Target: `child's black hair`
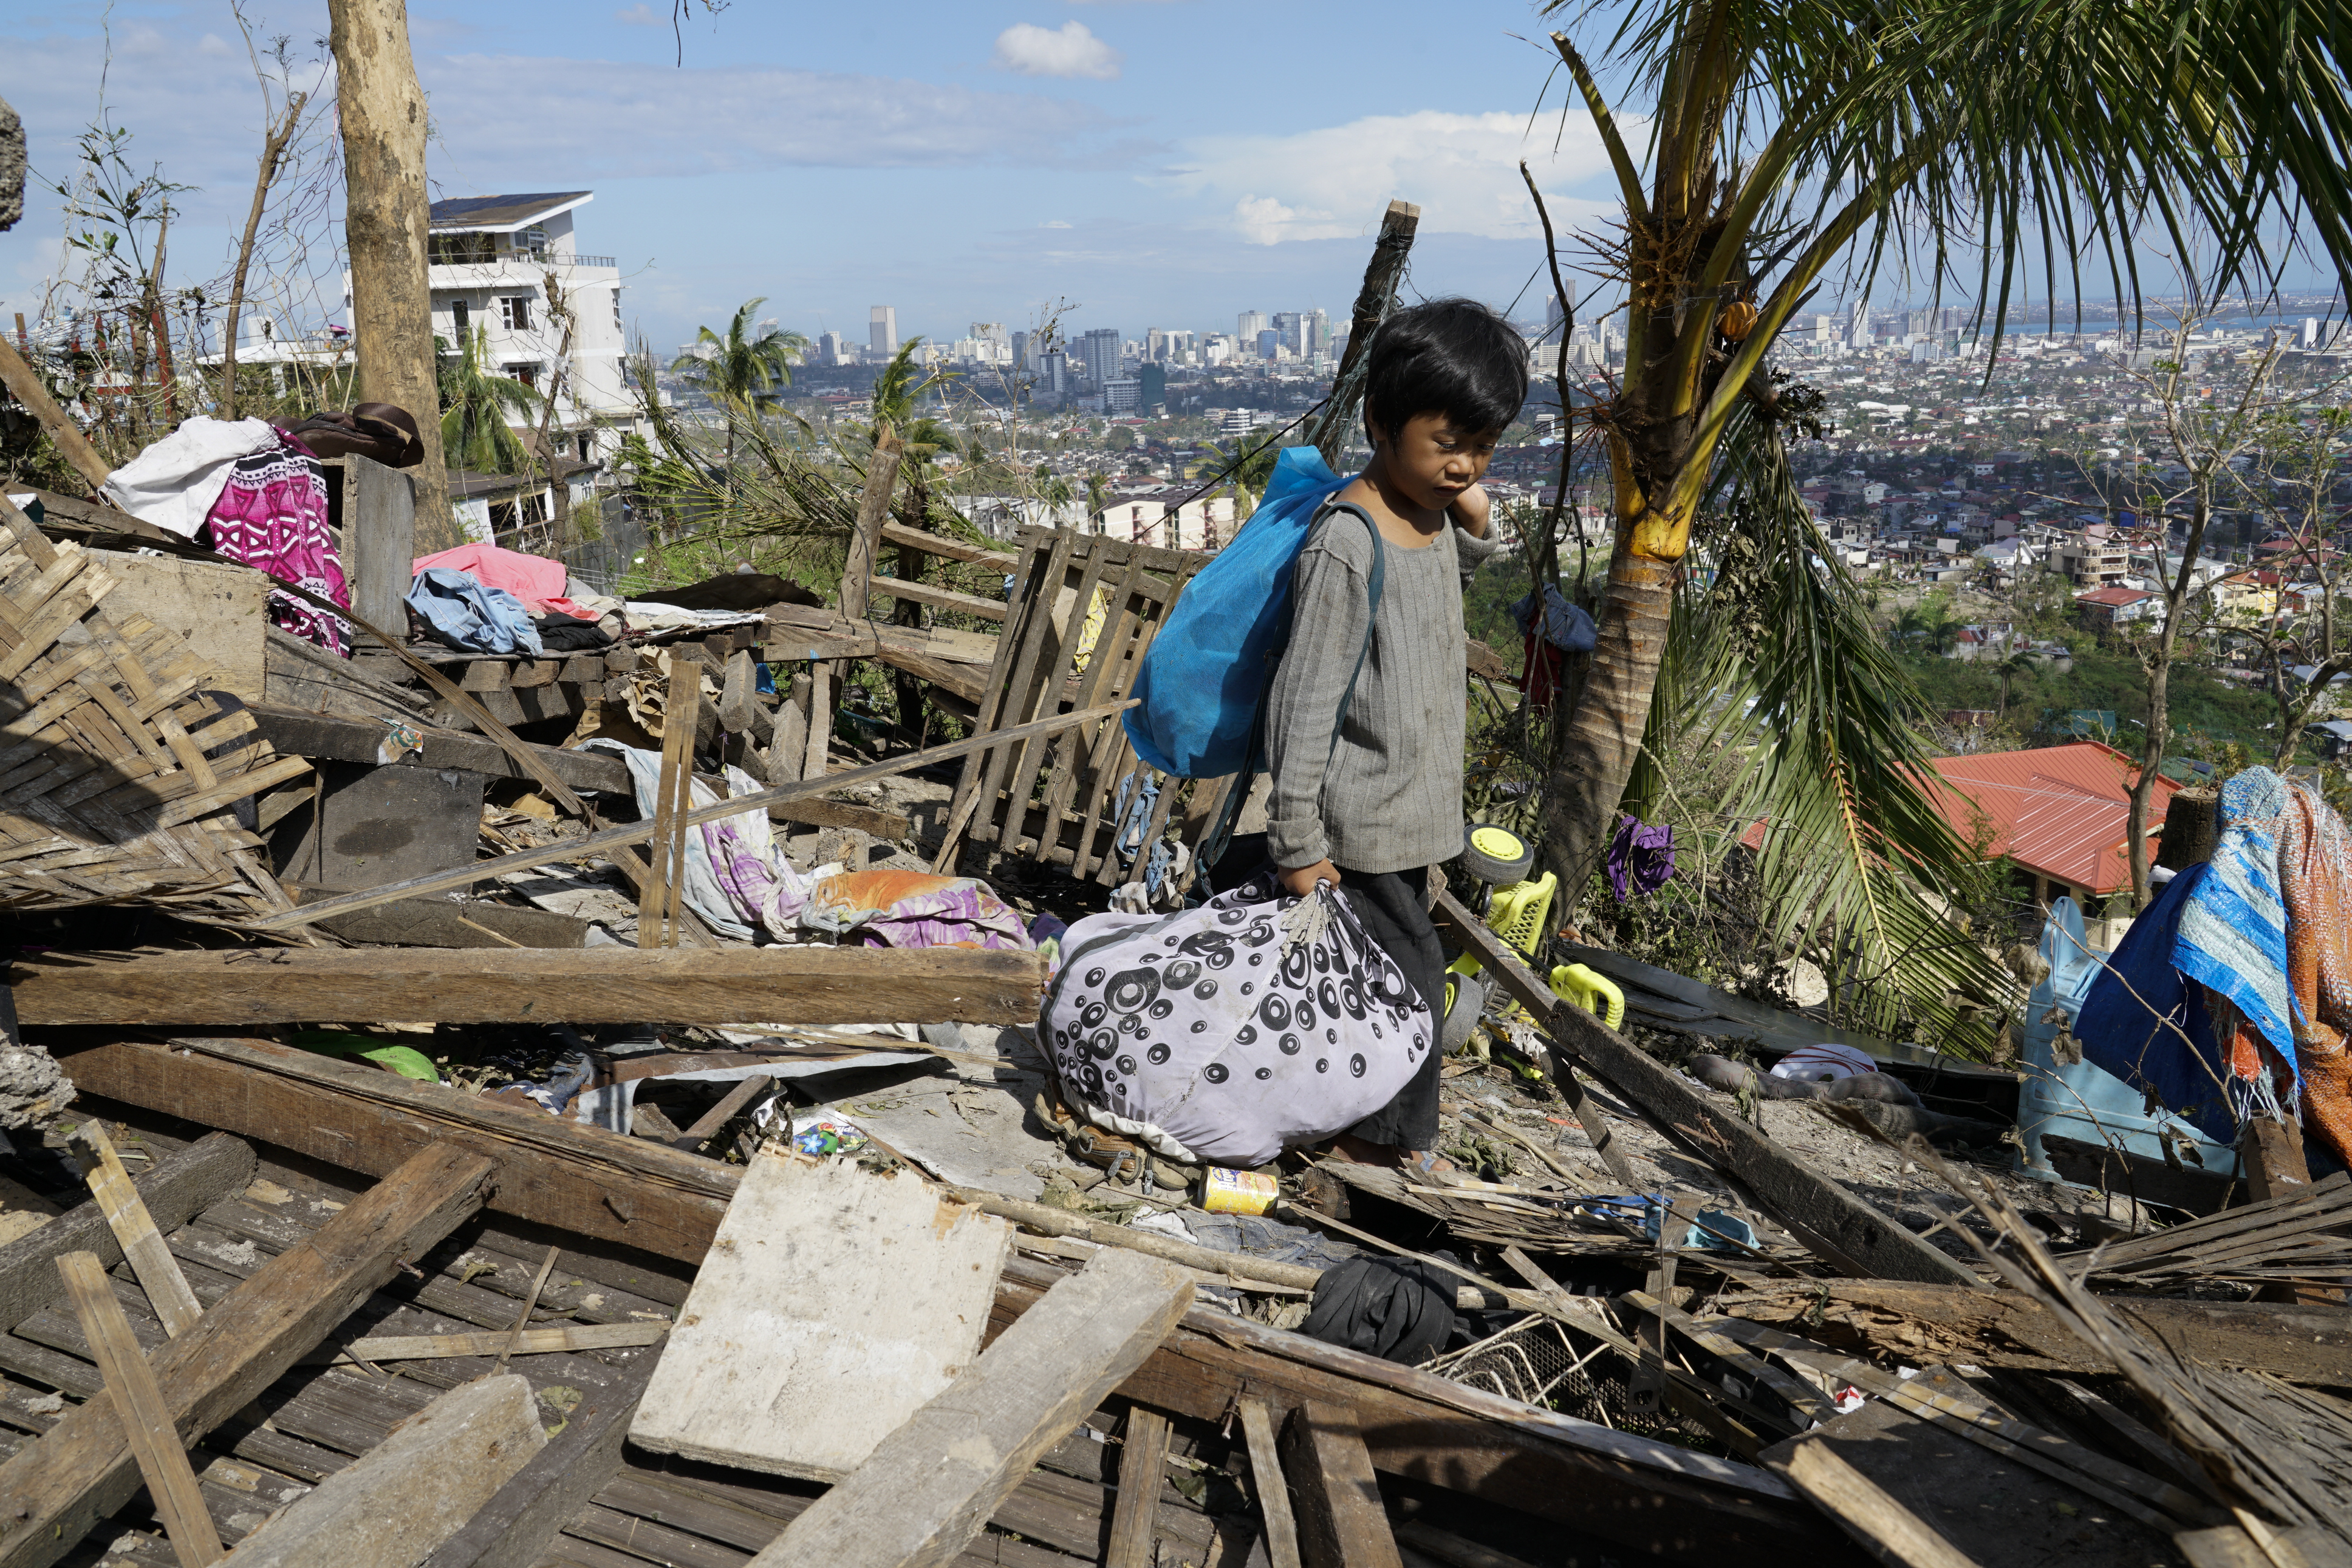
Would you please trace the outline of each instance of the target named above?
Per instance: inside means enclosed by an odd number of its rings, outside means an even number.
[[[1449,297],[1394,311],[1380,325],[1370,350],[1364,399],[1364,417],[1393,436],[1414,415],[1442,412],[1458,431],[1498,434],[1516,419],[1526,395],[1528,374],[1528,351],[1517,332],[1488,306],[1465,298]]]

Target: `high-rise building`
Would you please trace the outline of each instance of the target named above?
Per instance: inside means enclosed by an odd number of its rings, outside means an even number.
[[[837,331],[827,331],[820,335],[817,346],[817,361],[823,366],[840,366],[847,361],[847,349],[841,333]]]
[[[1256,335],[1256,345],[1259,357],[1268,361],[1276,360],[1280,343],[1280,332],[1269,328],[1260,329]]]
[[[869,348],[878,353],[886,355],[895,354],[899,347],[899,339],[894,307],[877,305],[871,308],[869,313]]]
[[[1304,358],[1307,352],[1304,339],[1305,319],[1301,312],[1276,312],[1272,318],[1272,328],[1280,345],[1291,350],[1294,355]]]
[[[1031,369],[1030,359],[1030,334],[1024,330],[1015,330],[1011,334],[1012,363],[1016,370],[1025,371]]]
[[[1052,395],[1065,395],[1070,389],[1070,363],[1068,356],[1059,348],[1042,352],[1038,360],[1038,390]]]
[[[1261,311],[1244,311],[1237,315],[1236,337],[1245,345],[1257,342],[1259,333],[1268,329],[1269,321],[1265,313]]]
[[[1120,376],[1123,344],[1121,333],[1116,329],[1089,329],[1075,346],[1075,358],[1095,387],[1098,389]]]
[[[2315,350],[2321,347],[2321,321],[2315,318],[2306,318],[2302,320],[2298,347],[2305,350]]]
[[[991,322],[973,322],[971,329],[971,335],[974,340],[994,345],[1010,354],[1013,338],[1002,323]]]
[[[1307,353],[1310,355],[1328,354],[1330,347],[1329,321],[1327,313],[1320,308],[1304,313],[1304,335],[1307,344]]]
[[[1846,338],[1849,347],[1856,349],[1868,346],[1872,340],[1869,308],[1866,300],[1857,300],[1849,308]]]
[[[1145,363],[1139,370],[1138,377],[1139,385],[1138,406],[1146,411],[1164,407],[1166,401],[1166,371],[1160,363]]]

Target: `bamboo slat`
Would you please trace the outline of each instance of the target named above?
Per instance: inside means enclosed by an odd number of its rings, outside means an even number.
[[[136,902],[225,915],[248,916],[293,907],[257,851],[260,841],[236,822],[236,803],[308,770],[306,762],[277,756],[236,700],[216,691],[218,669],[175,635],[134,614],[116,619],[100,607],[113,582],[93,556],[72,543],[53,544],[5,497],[0,497],[0,909]]]

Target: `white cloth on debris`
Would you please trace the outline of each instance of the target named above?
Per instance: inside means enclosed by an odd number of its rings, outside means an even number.
[[[1773,1077],[1809,1082],[1829,1082],[1878,1070],[1875,1062],[1868,1054],[1853,1047],[1824,1041],[1790,1053],[1769,1070]]]
[[[111,474],[102,487],[106,498],[126,512],[183,538],[194,538],[218,500],[236,459],[277,447],[279,440],[275,427],[260,418],[229,423],[198,415],[184,422],[174,433],[152,444]]]
[[[686,832],[687,867],[680,897],[719,936],[749,941],[754,935],[753,920],[778,937],[793,928],[809,898],[812,881],[800,875],[775,846],[771,821],[764,808],[755,809],[689,828]],[[581,748],[608,751],[621,757],[628,767],[638,810],[645,819],[652,819],[662,763],[659,752],[631,747],[604,737],[585,741]],[[758,792],[762,787],[740,768],[730,767],[725,775],[731,798]],[[719,801],[717,790],[698,778],[692,785],[690,807],[698,808]]]

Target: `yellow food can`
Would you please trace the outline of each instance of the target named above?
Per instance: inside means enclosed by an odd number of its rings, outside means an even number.
[[[1262,1215],[1280,1197],[1280,1187],[1275,1176],[1220,1167],[1208,1167],[1202,1179],[1202,1207],[1210,1212]]]

